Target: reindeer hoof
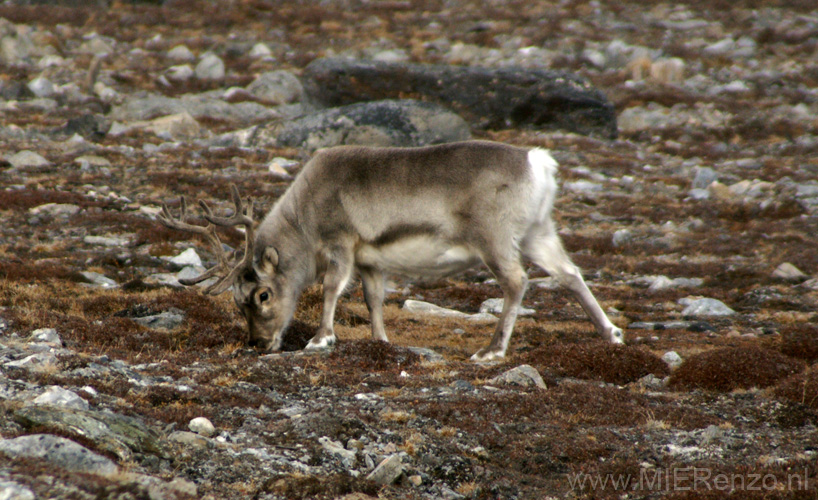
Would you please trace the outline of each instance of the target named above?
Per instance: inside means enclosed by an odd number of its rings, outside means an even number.
[[[483,348],[473,355],[472,355],[470,359],[476,362],[488,362],[500,360],[504,358],[504,352],[487,348]]]
[[[304,350],[318,350],[327,349],[333,346],[336,342],[336,337],[333,335],[329,335],[331,336],[313,337],[305,347]]]
[[[623,344],[625,343],[623,331],[617,327],[613,327],[610,331],[607,336],[609,341],[615,344]]]

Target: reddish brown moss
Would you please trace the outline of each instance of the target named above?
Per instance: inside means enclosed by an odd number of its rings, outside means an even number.
[[[781,331],[782,339],[781,352],[789,356],[811,362],[818,360],[818,325],[812,324],[799,324],[786,327]]]
[[[642,347],[612,344],[600,340],[587,343],[577,344],[554,344],[541,347],[519,357],[518,362],[526,363],[559,376],[603,381],[622,385],[633,382],[650,373],[660,377],[670,374],[667,365],[659,358]]]
[[[0,263],[0,279],[19,282],[48,282],[52,280],[59,280],[77,282],[83,282],[86,280],[77,272],[55,263],[25,263],[18,261],[5,261]]]
[[[341,496],[360,492],[372,496],[377,496],[381,487],[376,483],[362,478],[357,478],[344,474],[336,474],[326,477],[322,477],[298,475],[277,475],[266,480],[257,493],[257,495],[264,493],[272,493],[292,500],[311,499],[321,500],[337,498]]]
[[[669,386],[675,390],[694,389],[703,389],[724,392],[742,388],[747,389],[755,387],[761,388],[773,385],[778,381],[804,370],[804,363],[786,356],[776,351],[753,346],[754,347],[730,347],[712,350],[695,355],[687,359],[672,375]]]
[[[394,345],[385,341],[366,339],[342,342],[338,345],[330,356],[330,360],[343,365],[354,367],[361,371],[390,371],[403,369],[419,364],[420,358],[417,354],[406,348]]]
[[[809,370],[790,377],[781,382],[774,390],[775,396],[798,404],[804,405],[814,410],[818,410],[818,370],[814,367]]]

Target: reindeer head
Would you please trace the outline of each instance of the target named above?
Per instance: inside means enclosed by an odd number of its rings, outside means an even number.
[[[195,278],[178,280],[184,285],[191,286],[217,276],[217,281],[203,289],[206,294],[217,295],[231,289],[236,304],[246,319],[249,331],[249,346],[265,351],[279,349],[283,332],[289,322],[295,308],[295,298],[293,293],[289,293],[285,277],[276,272],[278,261],[278,252],[271,246],[257,252],[255,246],[253,211],[253,202],[249,201],[245,208],[235,184],[230,186],[235,209],[231,217],[216,217],[205,201],[199,201],[209,225],[201,226],[187,223],[187,206],[185,198],[181,198],[180,218],[174,218],[164,203],[159,222],[170,228],[194,233],[203,236],[211,245],[218,260],[217,265]],[[229,255],[224,251],[215,226],[229,227],[243,226],[245,230],[245,242],[243,255]]]

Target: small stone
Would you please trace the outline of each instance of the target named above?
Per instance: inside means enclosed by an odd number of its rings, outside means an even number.
[[[181,140],[192,139],[199,135],[201,128],[197,120],[186,112],[182,112],[157,118],[143,125],[139,123],[137,126],[155,134],[161,138],[173,140]]]
[[[189,248],[184,251],[178,255],[169,259],[170,262],[176,265],[183,266],[191,266],[202,267],[203,263],[194,248]]]
[[[198,417],[193,419],[189,422],[188,426],[191,431],[203,436],[208,437],[212,437],[216,432],[214,425],[210,421],[210,420],[204,417]]]
[[[397,454],[393,454],[381,461],[378,465],[365,479],[373,481],[383,485],[389,485],[395,482],[403,472],[403,467],[400,456]]]
[[[567,190],[579,193],[595,193],[603,191],[603,185],[600,183],[591,181],[583,180],[577,180],[579,181],[568,182],[564,183],[563,188]]]
[[[71,204],[65,204],[50,203],[42,205],[29,209],[29,213],[33,215],[40,215],[57,218],[67,218],[80,212],[81,208],[77,205]]]
[[[521,365],[493,378],[488,382],[499,384],[508,384],[519,385],[525,387],[533,385],[543,389],[548,389],[542,377],[536,369],[529,365]]]
[[[628,229],[620,229],[615,231],[612,237],[612,242],[613,246],[617,248],[621,248],[625,246],[633,240],[632,232]]]
[[[43,328],[32,331],[31,335],[30,340],[34,342],[49,344],[53,346],[61,347],[62,343],[61,339],[57,333],[56,329],[52,328]]]
[[[195,74],[194,69],[188,64],[172,66],[166,70],[165,74],[168,79],[175,81],[186,81],[192,78]]]
[[[279,70],[261,74],[252,82],[245,89],[255,97],[263,101],[278,105],[294,103],[300,101],[304,91],[301,83],[297,76],[288,71],[283,70]]]
[[[717,175],[716,171],[709,167],[697,167],[699,166],[693,168],[695,175],[691,187],[694,189],[705,189],[713,182],[717,180]]]
[[[717,181],[713,181],[707,188],[711,196],[717,199],[722,200],[728,200],[733,198],[733,194],[727,186]]]
[[[481,313],[501,314],[504,303],[504,298],[492,298],[484,301],[481,305],[479,311]],[[525,308],[521,306],[518,311],[518,316],[530,316],[536,313],[536,310]]]
[[[497,321],[496,317],[487,313],[469,314],[454,310],[441,307],[427,302],[409,299],[404,302],[403,309],[415,313],[425,314],[438,317],[464,319],[472,321]]]
[[[49,352],[41,352],[26,357],[19,360],[5,363],[4,366],[9,367],[21,368],[35,372],[49,372],[57,363],[57,359],[55,355]]]
[[[35,152],[27,150],[24,150],[5,158],[14,168],[37,167],[41,167],[50,165],[49,161],[39,154]]]
[[[195,61],[195,56],[191,50],[187,46],[183,45],[177,45],[167,52],[167,56],[168,58],[179,61]]]
[[[53,96],[56,92],[54,84],[47,79],[42,77],[38,77],[31,81],[28,85],[29,90],[36,96],[41,98],[45,98]]]
[[[27,487],[13,481],[4,480],[0,480],[0,500],[35,500],[35,494]]]
[[[445,358],[439,353],[433,350],[428,348],[418,347],[409,347],[409,351],[410,350],[419,356],[423,362],[436,363],[445,362]]]
[[[266,44],[259,42],[254,45],[250,51],[248,55],[253,58],[272,58],[272,52],[270,48]]]
[[[329,438],[329,437],[324,436],[318,439],[318,440],[325,452],[331,455],[338,457],[341,461],[346,469],[351,469],[354,467],[356,460],[356,451],[345,449],[340,443]]]
[[[49,386],[43,394],[31,401],[36,405],[49,405],[84,410],[89,408],[88,402],[73,392],[62,388],[58,386]]]
[[[694,299],[690,298],[680,299],[678,302],[686,308],[680,313],[684,316],[727,316],[735,314],[735,311],[730,308],[725,304],[717,299],[707,298]]]
[[[129,241],[128,239],[119,237],[91,236],[86,236],[82,239],[86,244],[106,246],[113,247],[124,247],[128,245]]]
[[[772,274],[773,277],[782,279],[791,280],[795,280],[805,278],[807,275],[800,270],[791,263],[786,262],[781,264],[776,268]]]
[[[180,444],[190,446],[194,448],[201,449],[208,447],[211,443],[210,440],[196,433],[184,431],[175,431],[168,436],[169,440]]]
[[[137,323],[149,328],[157,329],[174,330],[183,324],[185,317],[184,313],[178,309],[172,308],[171,310],[162,312],[158,314],[131,318]]]
[[[655,292],[671,288],[673,288],[673,281],[665,276],[658,276],[649,287],[648,290],[652,292]]]
[[[115,281],[107,277],[100,273],[89,271],[82,271],[80,274],[87,280],[92,284],[98,286],[102,288],[115,288],[119,285]]]
[[[661,359],[673,370],[677,368],[682,364],[683,360],[677,352],[673,351],[668,351],[663,355]]]
[[[212,53],[206,53],[196,66],[195,71],[196,76],[200,79],[207,80],[219,80],[225,77],[225,65],[221,58]]]
[[[423,481],[422,476],[418,475],[412,475],[407,478],[410,483],[411,484],[415,487],[420,487],[423,483]]]

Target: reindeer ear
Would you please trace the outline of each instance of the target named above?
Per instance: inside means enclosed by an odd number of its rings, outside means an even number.
[[[274,247],[270,246],[270,247],[265,248],[262,259],[261,266],[264,272],[269,275],[273,274],[279,262],[279,255],[277,251]]]

